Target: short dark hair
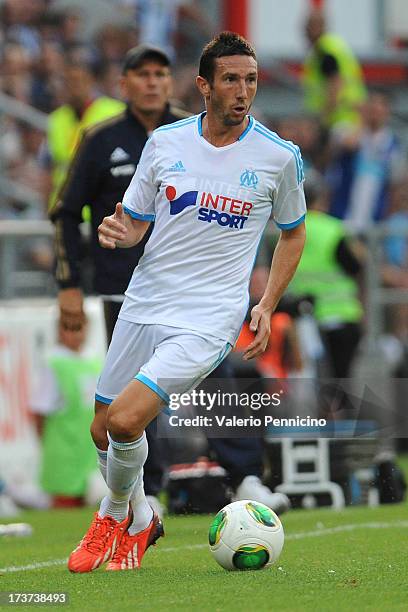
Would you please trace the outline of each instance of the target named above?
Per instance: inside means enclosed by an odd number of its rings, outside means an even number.
[[[199,75],[211,83],[214,77],[215,65],[215,59],[222,57],[236,55],[244,55],[252,57],[257,60],[255,50],[251,44],[242,36],[234,32],[224,31],[212,39],[204,48],[200,59],[199,68]]]

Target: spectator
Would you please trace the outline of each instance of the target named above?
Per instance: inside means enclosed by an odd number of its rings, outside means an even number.
[[[331,172],[333,189],[331,208],[331,214],[346,221],[350,229],[355,232],[364,232],[371,224],[384,218],[389,210],[390,186],[401,177],[405,167],[405,157],[398,138],[389,126],[390,114],[390,105],[387,96],[382,93],[372,93],[363,108],[363,123],[361,131],[346,136],[339,141]]]
[[[30,103],[30,99],[32,83],[32,76],[31,72],[32,64],[28,51],[22,46],[16,43],[8,42],[3,49],[3,59],[1,67],[1,75],[0,80],[1,86],[1,90],[5,93],[24,103]]]
[[[314,169],[323,173],[327,166],[329,158],[329,144],[328,131],[317,118],[304,116],[298,117],[287,117],[279,121],[278,127],[277,131],[282,138],[295,142],[299,147],[302,152],[302,156],[305,172],[306,173]]]
[[[49,206],[51,210],[56,202],[57,194],[65,179],[69,164],[79,140],[82,130],[105,119],[120,113],[124,108],[124,103],[118,100],[98,95],[93,71],[91,66],[86,63],[81,63],[75,59],[66,61],[64,75],[64,81],[67,100],[65,104],[54,111],[49,117],[48,138],[48,155],[43,156],[44,163],[52,173]],[[78,49],[77,55],[82,51]]]
[[[408,180],[405,178],[395,185],[392,191],[392,212],[386,222],[391,234],[385,241],[385,263],[382,268],[382,279],[386,286],[401,289],[408,289]],[[408,303],[400,303],[389,307],[389,316],[391,331],[408,351]],[[393,230],[397,230],[395,234],[392,234]],[[406,234],[400,234],[401,230]]]
[[[99,90],[102,95],[114,98],[120,99],[121,95],[120,88],[121,66],[115,62],[103,62],[98,68],[98,80]]]
[[[44,139],[44,135],[42,131],[33,127],[29,124],[25,122],[17,122],[17,143],[14,160],[10,160],[8,171],[8,176],[17,183],[33,191],[40,206],[30,211],[29,217],[34,218],[43,218],[45,213],[45,177],[39,162],[39,151]]]
[[[64,49],[68,51],[70,49],[83,43],[83,37],[81,32],[82,26],[82,16],[80,10],[77,8],[73,8],[65,11],[61,14],[60,29],[61,43]]]
[[[100,247],[98,240],[98,227],[107,211],[111,210],[122,197],[139,162],[140,154],[151,132],[159,126],[185,118],[189,114],[168,104],[172,84],[168,58],[158,47],[140,46],[129,51],[125,58],[120,85],[122,93],[127,102],[126,112],[118,114],[115,119],[87,130],[71,166],[68,180],[52,216],[57,228],[57,265],[56,276],[61,290],[59,296],[62,317],[66,325],[81,326],[83,297],[81,288],[81,211],[86,204],[90,205],[92,257],[94,280],[93,289],[104,296],[104,306],[108,344],[111,338],[124,294],[135,266],[143,252],[146,239],[137,247],[113,254]]]
[[[25,49],[31,58],[36,58],[40,51],[40,38],[39,23],[46,7],[46,0],[7,0],[2,4],[0,17],[2,24],[6,31],[8,40],[20,45]]]
[[[33,396],[31,407],[42,442],[41,484],[44,491],[53,496],[53,507],[69,507],[83,505],[89,479],[97,467],[93,443],[89,434],[89,428],[93,414],[93,393],[101,364],[99,358],[86,356],[81,352],[86,338],[86,326],[77,331],[68,330],[59,323],[59,335],[58,344],[50,355],[38,378],[38,386]]]
[[[351,50],[343,39],[335,34],[326,32],[326,22],[322,11],[317,9],[312,11],[307,20],[305,30],[307,38],[311,46],[311,50],[306,59],[304,66],[304,76],[305,106],[308,111],[320,117],[325,125],[331,128],[342,129],[346,126],[357,126],[360,120],[359,109],[364,100],[366,95],[361,68]]]
[[[392,192],[392,204],[391,213],[387,220],[387,224],[390,229],[400,230],[401,229],[407,230],[406,235],[394,235],[386,240],[386,253],[387,259],[390,264],[398,267],[406,271],[408,267],[408,180],[406,177],[394,185]]]
[[[128,41],[127,32],[124,28],[111,24],[107,24],[100,29],[96,37],[96,49],[98,57],[98,62],[103,65],[106,63],[116,63],[120,65],[125,54],[128,49]]]
[[[32,105],[45,113],[50,113],[63,103],[63,77],[64,59],[62,49],[58,43],[49,41],[44,41],[41,47],[40,55],[34,66],[34,72],[30,96]]]
[[[356,279],[361,267],[360,256],[356,246],[348,239],[343,223],[327,214],[327,193],[324,185],[318,177],[306,179],[305,192],[309,210],[306,221],[307,231],[307,238],[301,261],[289,288],[290,292],[299,297],[310,296],[314,302],[314,315],[318,323],[326,349],[329,363],[330,375],[337,378],[347,378],[350,374],[352,362],[361,337],[361,327],[363,308],[358,296],[359,288]]]
[[[213,29],[197,0],[154,0],[119,0],[120,4],[129,14],[134,16],[138,30],[139,42],[156,45],[164,49],[173,61],[177,55],[184,59],[186,55],[190,55],[189,60],[195,60],[204,40],[211,34]],[[182,33],[180,25],[189,25]],[[191,58],[191,48],[196,51]],[[179,54],[178,46],[182,47]]]

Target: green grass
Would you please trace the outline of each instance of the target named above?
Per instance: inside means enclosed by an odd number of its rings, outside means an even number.
[[[49,567],[13,572],[0,571],[0,591],[64,591],[69,593],[70,605],[64,608],[71,610],[125,611],[130,610],[195,610],[199,611],[282,610],[300,611],[315,610],[366,610],[374,611],[407,610],[408,594],[408,506],[403,504],[374,508],[360,507],[339,512],[328,510],[294,511],[284,516],[283,521],[287,538],[282,554],[276,565],[266,570],[247,572],[226,572],[213,561],[206,546],[210,516],[170,517],[165,521],[166,535],[156,548],[148,550],[141,571],[107,573],[102,569],[87,575],[71,575],[62,563]],[[26,538],[2,538],[0,542],[0,569],[65,558],[87,528],[92,514],[89,510],[27,512],[18,519],[33,524],[34,536]],[[314,532],[354,525],[348,530],[316,536]],[[32,606],[19,606],[20,610],[33,610]]]
[[[405,476],[406,481],[408,482],[408,454],[403,454],[398,457],[397,463],[400,468],[403,472]]]

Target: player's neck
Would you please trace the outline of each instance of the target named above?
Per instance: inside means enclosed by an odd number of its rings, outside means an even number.
[[[207,112],[202,121],[202,135],[209,143],[216,147],[226,146],[237,141],[243,132],[247,129],[249,118],[245,117],[244,121],[240,124],[235,126],[226,126],[219,121],[215,116]]]
[[[145,113],[131,106],[131,112],[145,129],[148,134],[152,132],[159,126],[161,118],[163,114],[163,110],[155,112],[149,113]]]

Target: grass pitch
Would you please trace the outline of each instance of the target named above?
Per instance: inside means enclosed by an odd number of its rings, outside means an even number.
[[[70,602],[64,609],[75,610],[123,611],[130,610],[194,610],[200,611],[281,610],[301,611],[314,610],[357,610],[384,611],[408,609],[408,504],[373,508],[361,507],[338,512],[330,510],[294,511],[283,516],[286,539],[282,555],[275,565],[265,570],[246,572],[227,572],[218,566],[212,558],[207,547],[207,536],[210,520],[208,516],[169,517],[165,521],[166,537],[146,553],[141,570],[109,573],[102,568],[90,574],[72,575],[67,571],[64,560],[88,527],[92,512],[88,510],[26,512],[18,520],[30,522],[34,528],[33,536],[26,538],[1,538],[0,543],[0,591],[32,592],[37,591],[69,593]],[[18,606],[20,610],[32,610],[34,606]]]

